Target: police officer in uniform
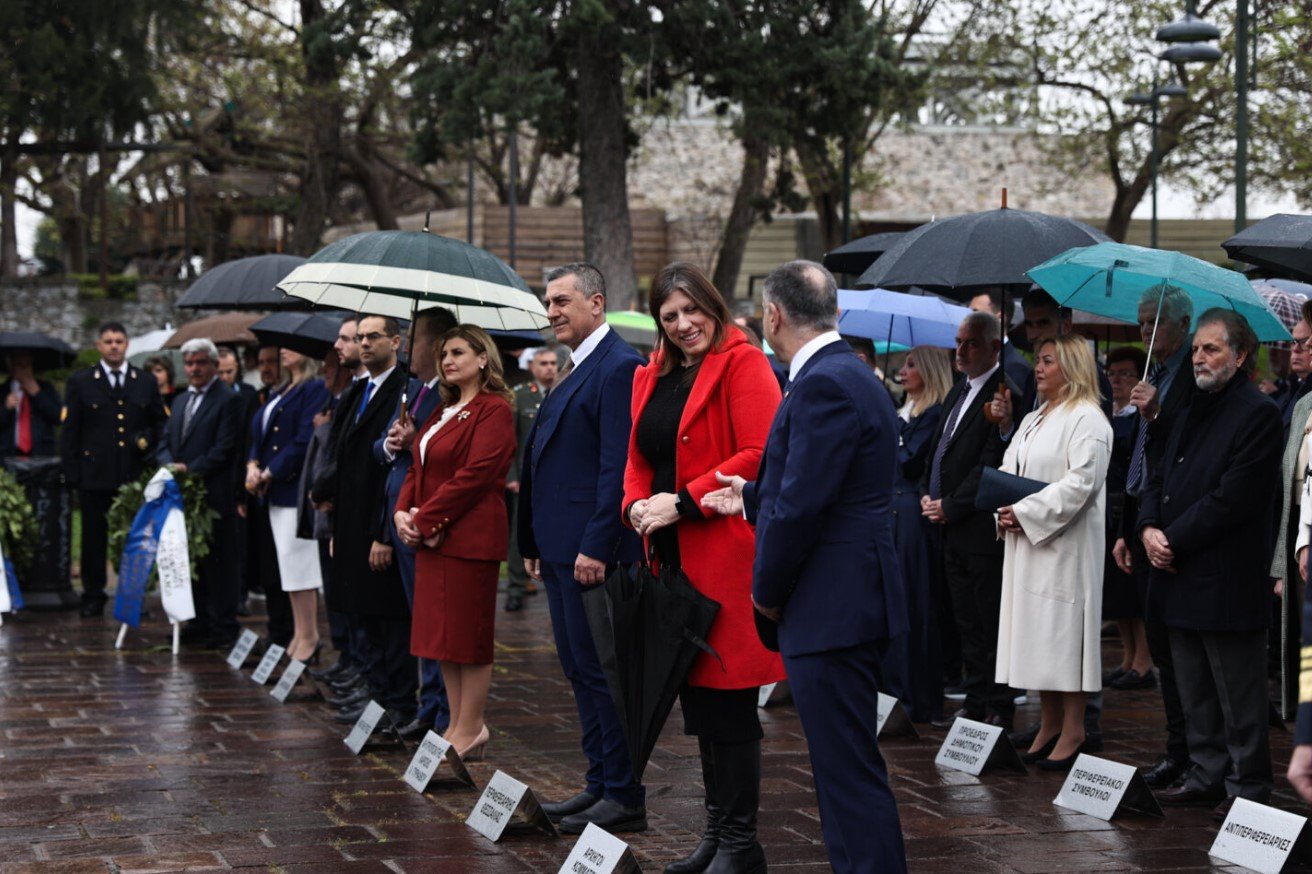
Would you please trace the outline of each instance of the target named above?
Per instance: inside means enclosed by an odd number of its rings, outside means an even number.
[[[544,346],[534,351],[529,364],[531,380],[513,388],[517,447],[507,479],[507,501],[510,517],[510,537],[507,596],[504,609],[507,613],[522,610],[524,594],[536,594],[536,589],[526,574],[518,546],[517,519],[520,459],[523,447],[535,421],[539,407],[554,384],[558,370],[559,356],[555,348]]]
[[[107,530],[107,516],[117,489],[125,482],[135,481],[154,460],[167,418],[156,379],[125,362],[128,340],[124,325],[111,321],[99,327],[97,345],[101,360],[90,368],[74,373],[67,381],[61,440],[61,454],[67,483],[79,493],[82,522],[81,537],[82,617],[102,616],[105,602]]]

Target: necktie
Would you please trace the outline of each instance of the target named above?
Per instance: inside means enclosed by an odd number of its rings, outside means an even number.
[[[17,421],[16,442],[16,447],[20,455],[26,456],[31,454],[32,446],[31,419],[31,403],[24,392],[19,392],[19,409]]]
[[[1148,423],[1141,418],[1137,424],[1136,437],[1127,473],[1126,492],[1132,495],[1140,494],[1144,481],[1145,453],[1148,427]],[[1158,363],[1149,370],[1148,382],[1156,388],[1159,384],[1165,372],[1165,365]]]
[[[430,390],[429,386],[427,384],[423,384],[416,394],[411,411],[412,418],[414,417],[414,413],[420,408]]]
[[[111,379],[113,391],[117,393],[122,389],[122,375],[120,371],[114,368],[111,372]]]
[[[560,370],[556,380],[553,385],[553,389],[558,388],[561,383],[572,371],[574,368],[575,360],[572,356]]]
[[[193,422],[194,416],[203,396],[201,392],[197,391],[192,391],[185,409],[182,427],[182,438],[185,442],[189,434]]]
[[[969,393],[969,385],[962,385],[960,393],[950,412],[938,444],[937,444],[932,462],[930,484],[930,500],[939,500],[941,496],[941,464],[961,413],[964,408],[966,399]]]
[[[362,400],[355,417],[355,421],[359,422],[372,396],[375,386],[371,379],[366,384]]]

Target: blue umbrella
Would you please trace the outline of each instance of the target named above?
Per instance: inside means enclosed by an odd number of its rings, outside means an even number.
[[[839,290],[838,301],[840,311],[839,330],[841,334],[862,337],[907,348],[924,345],[955,349],[957,327],[970,312],[968,308],[949,304],[936,296],[919,296],[879,289],[866,291]]]
[[[1180,253],[1109,242],[1066,251],[1029,270],[1027,275],[1062,305],[1129,322],[1137,322],[1139,302],[1144,292],[1168,284],[1179,287],[1191,298],[1198,313],[1214,307],[1228,308],[1245,317],[1260,341],[1290,340],[1290,333],[1241,274]]]

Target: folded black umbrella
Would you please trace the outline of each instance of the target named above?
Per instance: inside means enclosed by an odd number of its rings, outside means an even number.
[[[283,254],[267,254],[226,262],[206,270],[188,289],[175,305],[181,308],[196,308],[242,310],[307,310],[311,306],[307,300],[286,295],[274,287],[307,259],[301,257]]]
[[[622,566],[616,569],[604,584],[584,591],[583,602],[601,664],[620,716],[636,781],[640,780],[663,727],[698,652],[715,653],[705,641],[721,605],[697,591],[680,571],[663,569],[657,572],[644,563],[631,573]]]
[[[1312,216],[1287,214],[1276,214],[1254,224],[1223,242],[1222,247],[1232,259],[1259,266],[1272,276],[1312,282]]]
[[[860,276],[854,287],[902,290],[917,286],[967,302],[981,286],[1016,286],[1019,292],[1032,286],[1025,272],[1064,251],[1108,241],[1107,236],[1080,221],[1031,211],[1004,208],[967,214],[928,223],[907,232]]]
[[[343,321],[349,314],[341,311],[325,312],[276,312],[268,315],[251,325],[250,329],[262,346],[276,346],[289,349],[315,359],[322,358],[334,345]]]
[[[903,236],[905,232],[886,232],[871,235],[851,241],[828,252],[823,259],[822,264],[833,273],[842,273],[858,276],[871,266],[877,258],[890,248]]]
[[[9,352],[20,351],[29,352],[33,358],[33,368],[36,372],[66,368],[71,365],[77,354],[76,350],[67,343],[57,338],[38,333],[0,331],[0,360]],[[0,366],[4,365],[4,361],[0,361]]]

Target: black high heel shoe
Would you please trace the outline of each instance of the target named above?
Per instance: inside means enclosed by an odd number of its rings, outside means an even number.
[[[320,664],[322,650],[324,645],[321,639],[315,646],[312,652],[309,656],[302,660],[307,666],[316,667]]]
[[[1041,760],[1046,760],[1055,748],[1060,738],[1060,733],[1052,737],[1041,747],[1033,752],[1027,751],[1020,753],[1021,761],[1027,764],[1032,764]]]
[[[1043,758],[1037,762],[1037,767],[1042,770],[1058,772],[1062,772],[1069,771],[1081,753],[1085,752],[1085,744],[1083,741],[1070,756],[1062,759]]]

